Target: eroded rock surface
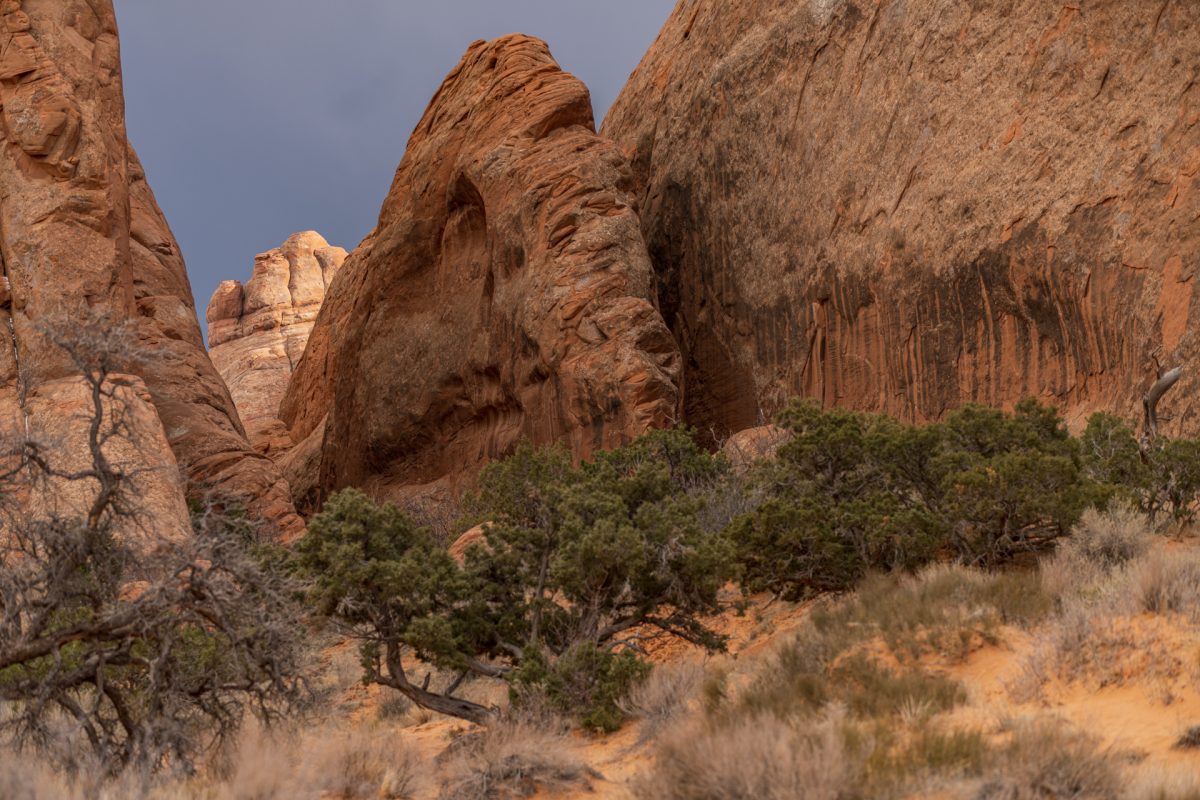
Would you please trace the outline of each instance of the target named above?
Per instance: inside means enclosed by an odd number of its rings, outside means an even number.
[[[279,416],[279,405],[297,363],[301,358],[330,282],[348,255],[344,249],[330,246],[318,233],[310,231],[293,235],[280,247],[256,257],[252,276],[245,285],[233,279],[222,282],[212,297],[207,312],[210,357],[229,388],[248,435],[256,450],[277,459],[290,450],[294,443]]]
[[[618,444],[676,418],[679,353],[655,305],[651,267],[630,198],[627,165],[613,146],[595,133],[589,93],[582,83],[559,68],[542,41],[516,35],[474,44],[443,84],[414,133],[374,231],[348,260],[332,286],[281,409],[294,441],[320,448],[318,458],[293,458],[317,471],[308,482],[322,492],[354,484],[391,498],[423,485],[440,491],[472,473],[486,460],[504,455],[524,436],[537,443],[564,442],[579,454]],[[325,424],[319,443],[311,438]]]
[[[686,420],[719,436],[758,424],[793,394],[928,421],[969,400],[1004,406],[1030,394],[1064,405],[1074,419],[1099,408],[1137,415],[1156,350],[1164,363],[1196,364],[1195,287],[1200,260],[1200,4],[1189,2],[982,0],[976,2],[793,0],[682,0],[605,121],[603,133],[617,142],[634,165],[643,230],[659,280],[662,311],[684,351]],[[1188,369],[1189,384],[1169,398],[1175,430],[1200,431],[1200,369]]]
[[[245,503],[252,514],[269,519],[286,538],[303,530],[286,486],[273,464],[249,446],[227,390],[205,352],[183,260],[126,137],[117,32],[111,0],[0,0],[0,268],[12,288],[0,313],[0,425],[6,432],[25,433],[31,398],[53,396],[51,388],[73,378],[73,368],[37,330],[52,317],[84,320],[103,310],[114,323],[133,323],[144,357],[125,365],[122,371],[142,381],[159,424],[148,425],[147,446],[161,450],[160,429],[170,450],[144,454],[155,469],[173,462],[184,469],[189,492],[216,491]]]

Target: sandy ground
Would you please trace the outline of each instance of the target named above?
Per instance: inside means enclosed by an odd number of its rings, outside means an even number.
[[[970,702],[942,718],[951,724],[988,731],[1000,731],[1006,719],[1052,714],[1100,738],[1136,775],[1159,776],[1165,774],[1200,775],[1200,751],[1176,748],[1180,735],[1200,722],[1200,628],[1184,620],[1145,615],[1118,621],[1124,649],[1089,653],[1093,669],[1067,684],[1056,678],[1045,683],[1037,697],[1017,702],[1012,691],[1040,645],[1036,634],[1012,628],[1001,628],[997,644],[980,645],[962,662],[926,661],[926,666],[962,682]],[[574,755],[594,770],[590,785],[570,792],[542,793],[538,798],[631,798],[629,783],[652,762],[652,745],[641,741],[641,726],[634,722],[612,736],[573,735],[570,745]],[[743,612],[731,611],[709,620],[710,626],[729,637],[729,653],[717,657],[736,676],[748,676],[774,646],[802,625],[809,607],[756,597]],[[379,709],[387,695],[376,687],[348,686],[339,706],[357,725],[375,725],[411,743],[432,764],[456,736],[468,731],[470,726],[413,709],[398,720],[380,720]],[[676,641],[659,643],[649,652],[653,662],[664,663],[704,656],[694,647]],[[330,662],[354,662],[353,646],[344,643],[326,653]],[[427,797],[437,797],[433,786]]]

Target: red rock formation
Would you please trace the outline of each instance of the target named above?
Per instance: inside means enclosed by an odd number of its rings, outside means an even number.
[[[754,426],[794,393],[925,421],[969,400],[1004,405],[1030,394],[1061,403],[1076,417],[1101,407],[1135,415],[1158,348],[1164,362],[1187,364],[1190,385],[1169,397],[1176,429],[1200,430],[1194,286],[1200,262],[1200,4],[1190,2],[987,0],[968,3],[842,0],[682,0],[602,127],[634,164],[644,234],[660,281],[662,309],[684,352],[686,419],[718,434]]]
[[[110,319],[133,321],[142,345],[153,353],[125,370],[143,381],[171,451],[146,455],[147,464],[182,464],[193,491],[212,488],[245,501],[252,511],[274,521],[286,537],[303,529],[276,468],[249,447],[229,394],[205,352],[182,258],[126,138],[117,30],[110,0],[25,0],[0,0],[0,268],[12,287],[7,306],[0,313],[0,424],[10,430],[24,428],[32,398],[72,376],[72,368],[37,332],[37,324],[56,314],[84,318],[84,308],[106,309]],[[163,441],[152,434],[145,441]]]
[[[350,257],[332,287],[280,410],[296,441],[308,440],[288,457],[298,493],[358,485],[393,498],[417,486],[443,489],[527,437],[537,443],[565,441],[578,453],[615,445],[676,417],[678,351],[655,306],[650,265],[629,198],[627,165],[612,145],[595,134],[589,94],[581,82],[560,70],[541,41],[518,35],[474,44],[441,87],[413,135],[374,231]]]
[[[344,249],[330,246],[318,233],[310,231],[293,235],[281,247],[256,257],[251,279],[244,285],[235,279],[222,282],[212,297],[207,312],[210,357],[229,389],[252,444],[259,451],[277,460],[294,445],[278,413],[279,405],[296,364],[300,361],[329,283],[348,255]]]

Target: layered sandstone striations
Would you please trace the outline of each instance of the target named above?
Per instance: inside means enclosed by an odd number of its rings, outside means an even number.
[[[183,469],[192,493],[212,489],[246,502],[251,512],[272,520],[286,537],[302,529],[285,485],[271,461],[250,449],[227,390],[205,352],[182,258],[126,137],[117,32],[111,0],[0,0],[0,267],[11,287],[0,313],[0,425],[7,433],[35,432],[39,410],[51,409],[76,371],[38,330],[49,320],[107,319],[113,324],[132,324],[143,356],[121,366],[133,397],[148,397],[148,407],[135,415],[145,430],[147,468],[163,471]],[[71,429],[48,420],[47,430]]]
[[[651,267],[630,198],[627,165],[611,144],[595,134],[589,93],[582,83],[559,68],[542,41],[516,35],[474,44],[437,93],[410,141],[375,230],[348,260],[332,285],[281,409],[295,441],[305,441],[287,458],[298,494],[356,484],[393,498],[435,482],[443,490],[490,458],[506,454],[523,436],[537,443],[564,442],[580,454],[621,442],[676,418],[678,351],[655,305]]]
[[[256,257],[251,279],[244,285],[235,279],[222,282],[212,297],[207,312],[210,357],[229,388],[252,445],[261,452],[277,459],[294,445],[286,427],[280,419],[278,408],[294,369],[301,358],[330,281],[347,257],[345,249],[330,246],[318,233],[310,231],[293,235],[280,247]]]
[[[1200,253],[1200,4],[1188,2],[988,0],[950,4],[919,0],[766,0],[738,3],[682,0],[605,121],[603,133],[617,142],[634,165],[643,230],[660,283],[661,307],[684,352],[686,419],[719,435],[759,424],[793,394],[928,421],[969,400],[1004,405],[1031,394],[1064,404],[1075,418],[1100,407],[1135,415],[1154,361],[1195,365],[1200,345],[1193,322]],[[1176,429],[1200,430],[1200,370],[1188,368],[1189,385],[1168,398]]]

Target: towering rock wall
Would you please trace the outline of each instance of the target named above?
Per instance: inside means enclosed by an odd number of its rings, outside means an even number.
[[[1200,431],[1200,373],[1194,290],[1200,263],[1200,4],[1181,0],[1061,2],[1002,0],[944,3],[927,0],[682,0],[605,121],[603,133],[617,142],[634,165],[643,232],[657,273],[662,309],[684,352],[686,419],[703,428],[734,431],[757,424],[794,393],[925,421],[969,400],[1004,405],[1030,394],[1063,404],[1074,418],[1103,407],[1135,416],[1155,359],[1188,365],[1188,383],[1168,398],[1173,428]]]
[[[348,256],[344,249],[330,246],[318,233],[310,231],[293,235],[280,247],[256,257],[251,279],[244,285],[235,279],[222,282],[212,297],[207,312],[210,357],[228,386],[252,444],[259,451],[277,460],[294,445],[279,415],[279,405],[294,370],[301,357],[331,280]]]
[[[74,370],[39,331],[39,325],[52,317],[80,320],[103,316],[134,325],[145,356],[126,365],[133,396],[144,397],[151,412],[137,417],[162,426],[145,437],[146,442],[167,442],[170,451],[145,454],[147,464],[158,470],[182,466],[191,492],[210,488],[245,501],[251,512],[273,521],[285,537],[303,529],[290,501],[287,486],[271,462],[250,448],[228,392],[205,352],[182,258],[126,137],[117,30],[111,0],[0,0],[0,266],[11,287],[0,314],[0,427],[15,432],[39,428],[38,408],[53,416],[56,403],[48,401],[73,380]],[[55,428],[55,420],[47,419],[43,428]]]
[[[474,44],[442,85],[413,135],[381,213],[378,227],[350,257],[332,285],[281,409],[297,447],[285,465],[301,497],[358,484],[390,498],[434,484],[442,488],[510,449],[524,436],[538,443],[565,442],[579,453],[617,444],[677,417],[678,351],[655,306],[652,272],[630,197],[627,165],[613,146],[595,134],[588,89],[559,68],[542,42],[520,35]]]

